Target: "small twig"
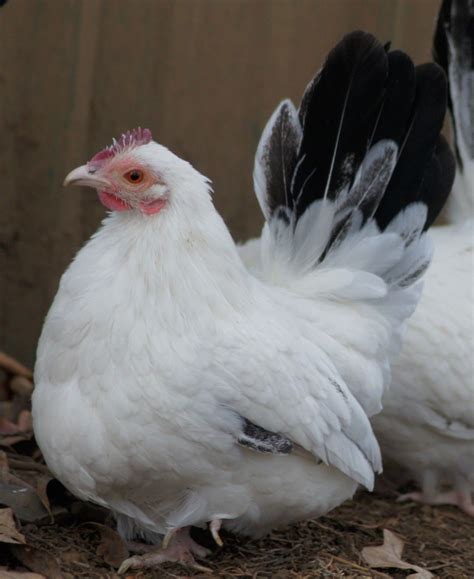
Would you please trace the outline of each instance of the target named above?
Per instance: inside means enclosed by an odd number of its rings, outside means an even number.
[[[32,461],[19,460],[11,457],[11,455],[8,455],[8,462],[9,466],[15,469],[20,470],[32,470],[41,472],[46,474],[51,475],[50,471],[46,466],[36,462]]]
[[[440,565],[426,567],[427,570],[432,571],[438,570],[443,568],[452,566],[454,564],[451,562],[445,562],[447,563],[439,564]]]
[[[31,370],[4,352],[0,351],[0,366],[4,368],[8,372],[22,376],[30,379],[34,376]]]
[[[326,525],[316,520],[310,520],[311,526],[316,526],[326,531],[336,535],[344,535],[344,533],[336,529]]]
[[[85,568],[90,569],[91,567],[88,563],[80,562],[82,561],[73,560],[72,559],[71,564],[79,566]]]
[[[391,577],[386,574],[367,567],[364,567],[358,564],[336,555],[328,553],[320,553],[320,555],[331,557],[331,558],[349,566],[362,571],[370,573],[375,576],[384,578],[385,579],[391,579]]]

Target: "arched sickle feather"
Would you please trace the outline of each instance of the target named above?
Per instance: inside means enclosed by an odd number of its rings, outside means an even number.
[[[430,173],[437,163],[432,164],[432,158],[438,146],[439,135],[442,128],[446,105],[446,78],[441,68],[437,64],[429,63],[416,67],[416,96],[408,130],[400,149],[400,156],[385,194],[375,214],[375,218],[380,228],[384,229],[393,218],[405,207],[415,201],[427,203],[435,194],[437,198],[436,206],[443,206],[449,191],[440,190],[435,186],[434,190],[428,192],[423,184],[427,181],[431,182]],[[430,219],[438,214],[433,206],[429,211]],[[432,222],[426,222],[426,228]]]
[[[270,228],[276,244],[291,243],[292,254],[298,256],[302,271],[321,262],[347,238],[355,235],[372,218],[382,230],[392,223],[394,228],[401,228],[407,220],[408,236],[416,238],[433,222],[443,205],[451,188],[453,160],[450,151],[440,133],[446,108],[446,80],[442,70],[433,63],[415,68],[410,58],[400,51],[389,52],[369,34],[357,32],[344,37],[329,55],[323,68],[305,90],[299,112],[303,133],[295,165],[293,153],[289,155],[294,170],[289,194],[282,195],[281,176],[275,186],[274,200],[285,204],[271,210]],[[413,259],[402,260],[396,272],[399,280],[415,269],[410,265],[429,261],[429,250],[420,246],[420,258],[414,249]],[[289,171],[278,170],[287,184]],[[293,233],[281,235],[290,227]],[[408,213],[403,211],[412,204]]]
[[[433,154],[425,171],[425,176],[422,183],[418,199],[422,201],[427,205],[428,211],[424,229],[428,229],[434,222],[441,211],[450,193],[455,174],[456,167],[454,158],[451,149],[443,135],[440,135]]]
[[[355,32],[346,36],[330,53],[322,69],[313,82],[308,85],[300,109],[300,119],[303,124],[303,136],[292,185],[292,195],[298,216],[302,215],[309,205],[317,199],[333,199],[339,191],[349,184],[367,150],[383,97],[388,71],[388,59],[383,46],[371,35],[361,32]]]
[[[403,52],[396,50],[388,54],[389,73],[382,104],[374,131],[371,140],[371,144],[383,139],[391,139],[399,145],[404,139],[411,117],[411,112],[414,104],[416,88],[415,67],[411,59]]]
[[[389,72],[380,107],[369,141],[371,148],[364,156],[360,166],[354,176],[350,190],[343,200],[337,200],[338,209],[333,230],[326,248],[321,257],[321,261],[332,246],[341,242],[349,231],[355,209],[362,211],[362,224],[373,217],[385,193],[396,163],[398,148],[404,137],[410,122],[415,95],[415,68],[410,58],[400,51],[394,51],[388,54]]]

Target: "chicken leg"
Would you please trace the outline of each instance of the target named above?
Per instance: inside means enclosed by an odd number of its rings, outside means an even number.
[[[162,546],[157,549],[138,556],[133,556],[123,561],[118,571],[119,574],[123,574],[132,569],[140,569],[158,566],[165,562],[173,562],[182,564],[203,572],[209,572],[209,569],[196,563],[195,557],[200,558],[204,558],[211,552],[197,543],[190,537],[190,527],[184,527],[171,533],[165,539]]]
[[[409,500],[425,504],[434,505],[451,505],[456,506],[461,510],[472,517],[474,517],[474,506],[470,491],[454,490],[444,492],[440,492],[433,495],[418,491],[405,494],[398,497],[397,501],[401,502]]]

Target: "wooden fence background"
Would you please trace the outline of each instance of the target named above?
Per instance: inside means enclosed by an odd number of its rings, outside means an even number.
[[[296,100],[330,48],[347,32],[360,27],[407,51],[419,62],[430,58],[432,32],[440,0],[10,0],[0,11],[0,348],[32,364],[42,321],[56,290],[59,277],[79,247],[97,227],[104,213],[93,192],[61,188],[64,176],[123,131],[138,125],[152,128],[155,138],[188,160],[214,181],[215,202],[237,240],[258,233],[262,220],[253,194],[251,179],[254,150],[262,128],[276,104],[286,95]]]

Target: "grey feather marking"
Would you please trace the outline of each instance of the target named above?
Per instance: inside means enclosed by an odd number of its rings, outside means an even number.
[[[414,284],[425,272],[428,268],[430,264],[431,260],[429,259],[422,262],[416,269],[408,271],[406,275],[398,281],[398,286],[401,288],[408,287]]]
[[[301,132],[295,107],[290,100],[285,100],[276,109],[264,130],[256,153],[254,177],[260,174],[263,178],[263,182],[257,177],[259,183],[256,187],[257,196],[268,221],[279,207],[288,207],[292,204],[289,192],[291,180],[296,162],[297,153],[301,137]]]
[[[329,380],[339,393],[344,399],[346,401],[348,401],[348,398],[346,394],[340,384],[335,380],[331,378],[329,378]]]
[[[355,205],[363,212],[367,219],[372,218],[384,194],[393,172],[396,162],[398,147],[395,141],[385,140],[379,142],[369,150],[356,176],[355,181],[350,191],[350,195],[341,206],[341,210],[348,209],[351,205]]]
[[[356,208],[362,212],[365,222],[373,217],[385,192],[392,175],[396,163],[398,148],[396,143],[386,139],[379,142],[368,151],[357,173],[353,184],[347,193],[339,192],[338,204],[332,232],[326,248],[320,258],[321,262],[330,249],[335,250],[351,230]],[[350,168],[351,160],[348,156],[343,163]]]
[[[284,455],[292,453],[293,448],[293,442],[289,439],[280,434],[269,431],[257,425],[242,417],[243,424],[243,428],[238,438],[238,443],[243,446],[258,452]]]

